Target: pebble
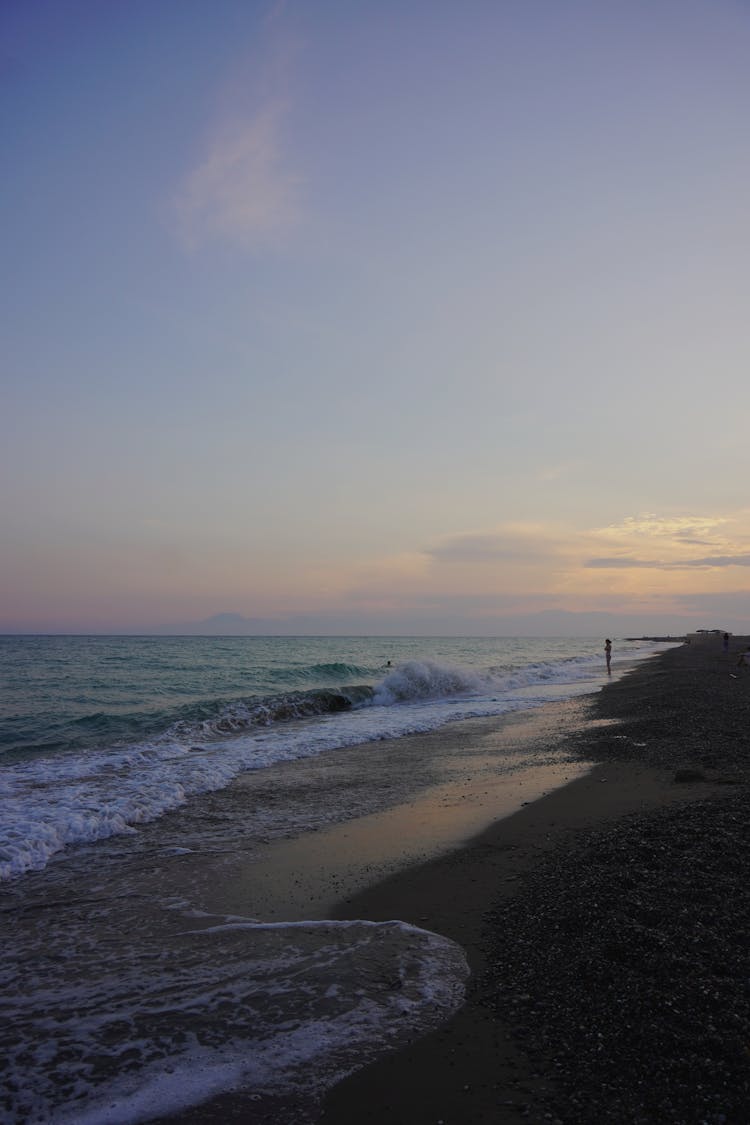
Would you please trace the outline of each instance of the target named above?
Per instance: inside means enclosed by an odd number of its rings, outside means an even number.
[[[733,782],[727,796],[705,796],[705,785],[683,786],[686,802],[624,819],[561,845],[522,877],[513,899],[499,900],[488,915],[494,938],[483,985],[499,1019],[509,1016],[512,1002],[524,1004],[524,1022],[513,1024],[512,1035],[552,1092],[537,1095],[525,1115],[529,1121],[571,1125],[746,1125],[750,1120],[750,998],[747,969],[750,944],[750,691],[740,698],[717,653],[683,646],[644,664],[594,697],[594,716],[619,720],[624,737],[596,741],[596,733],[580,738],[580,753],[591,760],[627,759],[709,780],[718,776]]]

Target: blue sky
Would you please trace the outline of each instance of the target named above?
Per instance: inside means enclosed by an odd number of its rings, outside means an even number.
[[[234,612],[261,631],[543,633],[723,627],[750,631],[750,510],[747,503],[748,329],[746,307],[750,266],[750,5],[726,0],[332,2],[7,0],[0,10],[0,128],[2,132],[2,543],[0,547],[0,630],[137,631]]]

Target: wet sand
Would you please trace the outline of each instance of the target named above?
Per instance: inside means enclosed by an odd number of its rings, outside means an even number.
[[[341,917],[340,904],[395,874],[420,868],[423,864],[457,850],[498,819],[508,816],[591,769],[592,763],[566,748],[566,739],[588,723],[589,696],[496,718],[461,721],[426,734],[368,744],[295,763],[293,773],[303,795],[312,787],[327,787],[332,793],[359,774],[363,784],[386,785],[387,791],[380,801],[385,807],[255,849],[249,859],[240,850],[235,860],[205,864],[210,878],[203,878],[201,861],[187,860],[192,881],[203,882],[202,908],[218,913],[246,913],[270,922]],[[233,787],[252,801],[260,784],[264,800],[268,781],[259,772],[239,779]],[[402,775],[420,774],[412,791]],[[285,784],[283,766],[273,784]],[[429,762],[430,777],[423,776],[424,763]],[[393,804],[393,792],[405,795]]]

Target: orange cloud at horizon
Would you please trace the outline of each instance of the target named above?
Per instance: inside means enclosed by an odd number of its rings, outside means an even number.
[[[105,628],[118,621],[141,625],[196,620],[227,611],[270,620],[303,615],[365,615],[369,621],[412,611],[439,616],[446,606],[464,607],[469,619],[502,613],[511,616],[553,609],[568,612],[630,612],[686,614],[686,598],[750,594],[750,521],[745,510],[709,518],[692,516],[628,518],[605,527],[576,529],[549,523],[511,523],[449,536],[426,548],[375,557],[346,557],[338,547],[330,558],[321,547],[310,557],[269,544],[256,553],[240,544],[158,545],[124,548],[122,544],[92,544],[87,552],[64,546],[53,555],[17,556],[9,582],[3,619],[5,629],[19,623],[72,627],[82,622]]]

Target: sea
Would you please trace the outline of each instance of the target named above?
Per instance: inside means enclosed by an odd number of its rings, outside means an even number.
[[[447,938],[402,921],[334,920],[305,903],[296,875],[272,858],[289,843],[409,804],[418,794],[454,784],[441,739],[413,741],[416,735],[457,730],[452,724],[497,720],[597,691],[607,680],[602,638],[0,636],[0,1122],[72,1125],[132,1125],[180,1113],[238,1089],[267,1116],[275,1103],[284,1125],[313,1121],[324,1090],[355,1068],[447,1019],[462,1004],[467,968],[463,950]],[[564,752],[533,745],[522,751],[497,751],[480,769],[508,785]],[[612,672],[616,676],[666,646],[646,641],[615,641]]]

